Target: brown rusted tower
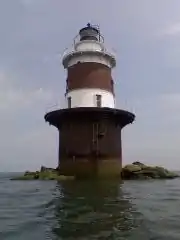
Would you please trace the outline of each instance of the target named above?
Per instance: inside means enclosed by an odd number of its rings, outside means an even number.
[[[45,115],[45,120],[59,129],[59,170],[62,175],[75,175],[78,177],[120,177],[122,165],[121,132],[122,128],[128,124],[134,121],[135,115],[129,112],[115,108],[115,102],[114,83],[111,74],[111,70],[116,64],[116,60],[114,55],[106,50],[103,38],[100,32],[99,28],[86,24],[88,25],[80,30],[78,36],[74,39],[73,49],[64,54],[62,62],[65,69],[67,69],[67,83],[65,95],[66,106],[62,109],[50,112]]]

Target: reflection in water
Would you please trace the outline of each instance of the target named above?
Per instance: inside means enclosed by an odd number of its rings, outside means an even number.
[[[123,192],[121,184],[118,182],[105,182],[96,181],[98,182],[89,181],[81,182],[72,181],[62,183],[57,186],[57,195],[54,214],[56,219],[56,223],[53,227],[52,231],[55,239],[126,239],[127,233],[138,227],[138,223],[134,221],[132,214],[137,214],[129,200],[129,196]],[[121,235],[121,238],[117,237]]]

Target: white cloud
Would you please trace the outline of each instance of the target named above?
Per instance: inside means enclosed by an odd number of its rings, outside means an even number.
[[[180,35],[180,22],[179,22],[172,24],[166,27],[161,33],[163,35],[175,36]]]

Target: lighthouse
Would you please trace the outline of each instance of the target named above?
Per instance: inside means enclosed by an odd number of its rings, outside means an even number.
[[[122,157],[121,134],[123,127],[133,122],[136,116],[132,113],[121,109],[116,109],[115,96],[114,81],[111,74],[112,70],[116,65],[116,59],[113,53],[107,50],[99,28],[88,23],[87,26],[81,29],[75,38],[73,44],[73,48],[64,54],[62,60],[63,67],[67,70],[67,74],[65,94],[65,104],[64,108],[49,112],[45,114],[45,120],[58,129],[59,135],[59,160],[58,165],[59,173],[63,175],[72,176],[79,178],[111,178],[116,177],[120,178],[122,166]]]

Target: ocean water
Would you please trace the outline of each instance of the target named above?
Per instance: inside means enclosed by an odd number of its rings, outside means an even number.
[[[103,240],[107,239],[146,240],[180,240],[180,179],[171,180],[133,181],[127,181],[123,183],[110,181],[77,181],[69,181],[58,183],[55,181],[9,181],[10,175],[4,174],[0,174],[0,240],[41,240],[50,239],[54,240],[73,239],[85,240],[92,239],[99,239]]]

